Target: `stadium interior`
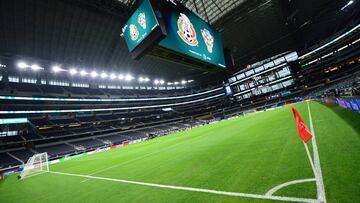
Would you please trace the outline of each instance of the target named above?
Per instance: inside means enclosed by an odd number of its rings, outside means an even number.
[[[79,199],[57,199],[61,194],[55,191],[53,197],[46,197],[28,192],[17,200],[16,192],[6,196],[5,187],[15,191],[17,186],[5,184],[22,171],[30,158],[37,154],[46,152],[49,162],[96,152],[121,149],[129,150],[154,141],[185,134],[211,126],[240,119],[236,125],[241,128],[241,118],[272,110],[289,108],[289,105],[307,102],[339,106],[347,113],[351,113],[355,137],[353,141],[352,161],[343,164],[354,169],[352,180],[348,183],[334,182],[330,184],[352,184],[350,191],[358,194],[338,196],[327,181],[326,165],[323,165],[326,196],[318,186],[316,196],[282,199],[268,194],[257,198],[255,202],[263,200],[307,202],[359,202],[359,166],[360,126],[360,3],[356,0],[180,0],[155,1],[149,0],[1,0],[0,5],[0,171],[2,179],[0,183],[0,202],[79,202]],[[156,39],[153,31],[131,50],[124,31],[130,17],[148,2],[157,17],[156,32],[162,29],[162,16],[167,30],[168,23],[166,17],[169,8],[176,6],[183,9],[181,15],[192,13],[195,17],[189,17],[196,27],[198,20],[217,33],[210,36],[211,48],[207,43],[203,31],[197,33],[199,44],[195,46],[191,40],[178,33],[174,35],[193,47],[200,46],[204,37],[209,54],[220,53],[222,62],[212,62],[218,57],[200,58],[173,48],[163,42],[171,35],[170,29]],[[243,193],[246,198],[224,199],[216,197],[192,197],[185,194],[167,194],[166,199],[151,199],[146,193],[156,194],[158,190],[146,191],[140,190],[138,194],[142,199],[133,198],[132,202],[254,202],[247,194],[257,192],[241,191],[241,186],[227,189],[214,187],[209,183],[188,185],[169,181],[157,182],[156,175],[153,171],[153,179],[141,178],[129,180]],[[315,131],[320,140],[318,144],[320,157],[327,153],[322,151],[322,135],[315,121]],[[25,182],[48,176],[48,174],[13,183],[26,188]],[[109,202],[115,199],[84,199],[83,202]],[[299,106],[301,115],[308,122],[306,107]],[[180,21],[186,25],[188,18],[183,16],[177,20],[180,29]],[[317,186],[320,180],[317,167],[314,172]],[[61,172],[74,173],[70,165]],[[132,30],[131,23],[130,30],[131,37],[140,37]],[[50,164],[50,171],[56,167],[62,163]],[[215,49],[219,40],[223,48]],[[295,129],[295,121],[289,120],[291,126]],[[311,149],[314,159],[316,166],[316,153]],[[302,145],[298,142],[300,148],[307,159]],[[128,179],[122,176],[111,177],[103,177]],[[120,198],[119,202],[131,202]],[[309,130],[314,125],[307,123]],[[153,151],[143,151],[150,155]],[[134,53],[140,57],[134,59]],[[53,193],[50,189],[44,193]],[[305,162],[310,171],[311,166]],[[46,183],[45,179],[38,182]]]

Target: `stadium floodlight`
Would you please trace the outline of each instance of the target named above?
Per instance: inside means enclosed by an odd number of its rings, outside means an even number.
[[[25,69],[30,66],[24,62],[20,62],[16,65],[21,69]]]
[[[69,71],[70,75],[74,75],[77,74],[77,70],[75,68],[71,68]]]
[[[87,71],[83,70],[81,70],[80,75],[82,76],[86,76],[88,74]]]
[[[180,83],[176,81],[175,80],[174,85],[178,85]]]
[[[98,74],[96,71],[92,71],[91,73],[91,77],[94,78],[95,78],[99,75]]]
[[[175,83],[169,82],[168,81],[167,85],[173,85]]]
[[[154,79],[154,84],[157,85],[161,82],[160,81],[156,79],[155,81]]]
[[[148,82],[151,80],[147,77],[139,77],[138,81],[141,82]]]
[[[65,70],[63,69],[58,66],[53,66],[52,69],[53,72],[56,73],[63,71]]]
[[[110,79],[113,80],[116,78],[116,74],[112,73],[110,75]]]
[[[189,80],[186,82],[190,83],[195,81],[194,80]]]
[[[119,74],[118,77],[119,80],[123,80],[124,79],[124,75],[123,74]]]
[[[160,80],[159,82],[162,86],[165,82],[164,80]]]
[[[181,83],[183,85],[185,85],[187,82],[188,81],[182,80]]]
[[[101,73],[101,78],[104,79],[108,77],[108,74],[104,72]]]
[[[32,64],[34,65],[31,65],[31,69],[34,71],[37,71],[43,69],[43,68],[36,64]]]
[[[134,77],[132,75],[128,74],[126,76],[125,74],[125,79],[126,81],[130,81],[134,79]]]

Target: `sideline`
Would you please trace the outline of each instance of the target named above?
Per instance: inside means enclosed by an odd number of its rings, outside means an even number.
[[[162,188],[178,190],[197,192],[207,193],[214,194],[230,196],[241,197],[253,198],[260,199],[277,200],[281,201],[294,202],[299,202],[312,203],[317,202],[319,201],[315,199],[301,198],[292,197],[274,196],[270,196],[254,194],[242,193],[234,192],[230,192],[215,190],[199,188],[186,187],[178,186],[167,185],[151,183],[142,182],[119,179],[102,177],[91,176],[87,175],[76,174],[57,172],[53,171],[49,171],[48,173],[77,177],[85,177],[83,178],[102,180],[108,181],[125,183],[130,184],[141,185],[145,186]]]
[[[322,172],[320,164],[320,160],[318,150],[316,141],[316,137],[313,124],[311,111],[309,102],[307,102],[307,105],[310,123],[310,129],[313,136],[312,141],[313,150],[314,162],[315,170],[316,168],[318,178],[317,179],[317,190],[318,194],[317,195],[319,200],[322,202],[326,203],[326,198],[324,185],[323,180]]]

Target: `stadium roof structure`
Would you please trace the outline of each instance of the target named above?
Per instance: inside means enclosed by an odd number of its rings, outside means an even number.
[[[121,28],[136,6],[136,0],[76,0],[38,1],[2,0],[0,4],[0,16],[2,20],[0,24],[0,56],[23,58],[27,57],[62,64],[68,64],[79,67],[102,69],[107,71],[128,72],[138,75],[154,76],[170,80],[192,79],[199,80],[211,80],[221,78],[217,75],[213,75],[206,72],[146,56],[138,61],[132,60],[124,41],[120,36]],[[246,0],[181,0],[181,2],[215,27],[221,33],[225,47],[230,48],[233,52],[237,70],[250,63],[287,51],[298,51],[306,48],[348,26],[359,22],[359,7],[360,3],[356,2],[349,8],[341,10],[342,6],[348,2],[344,0]]]

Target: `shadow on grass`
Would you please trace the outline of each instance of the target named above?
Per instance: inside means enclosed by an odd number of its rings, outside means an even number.
[[[360,113],[357,113],[352,111],[338,106],[334,104],[330,104],[318,103],[326,107],[331,110],[335,113],[350,125],[357,133],[360,137]]]

